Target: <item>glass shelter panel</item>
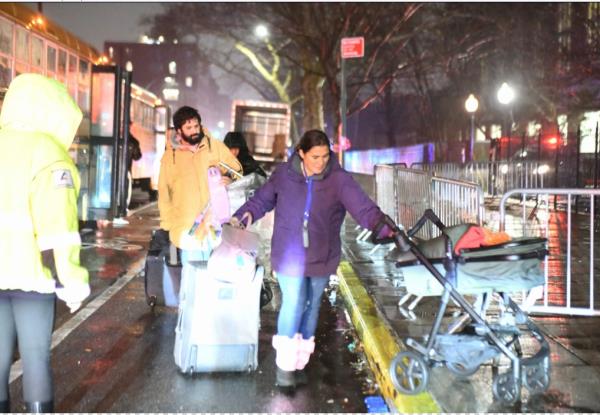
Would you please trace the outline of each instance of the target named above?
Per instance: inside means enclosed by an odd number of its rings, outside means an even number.
[[[92,76],[92,93],[91,116],[91,135],[101,137],[112,137],[114,133],[115,85],[115,73],[94,73]]]

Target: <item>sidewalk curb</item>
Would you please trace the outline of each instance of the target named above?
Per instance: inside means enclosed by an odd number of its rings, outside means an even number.
[[[347,261],[342,261],[337,270],[340,289],[346,304],[353,324],[364,347],[364,351],[370,366],[380,387],[382,394],[388,403],[392,402],[395,407],[390,409],[402,413],[426,413],[441,412],[440,408],[431,395],[426,392],[412,396],[398,393],[393,384],[388,369],[393,358],[404,347],[398,343],[391,330],[378,311],[376,306],[352,267]]]

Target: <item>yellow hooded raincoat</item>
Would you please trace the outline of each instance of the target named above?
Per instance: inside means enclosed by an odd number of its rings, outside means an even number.
[[[89,294],[88,271],[80,266],[79,254],[81,242],[78,230],[77,199],[80,185],[80,180],[76,167],[67,152],[82,118],[82,113],[61,83],[37,74],[22,74],[13,80],[6,94],[0,115],[0,289],[32,291],[43,293],[56,293],[57,285],[51,271],[42,262],[41,251],[52,250],[58,279],[73,301],[80,301]]]

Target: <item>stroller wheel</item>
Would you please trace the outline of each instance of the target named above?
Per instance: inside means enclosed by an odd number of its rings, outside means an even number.
[[[471,366],[467,366],[463,364],[455,362],[446,362],[446,366],[452,373],[458,377],[462,378],[466,378],[472,375],[479,369],[479,365]]]
[[[539,394],[544,392],[548,389],[550,382],[550,377],[548,371],[545,369],[543,364],[539,364],[532,366],[523,366],[523,382],[525,387],[533,394]]]
[[[518,388],[514,381],[511,371],[504,373],[499,375],[494,379],[492,387],[492,391],[495,398],[504,403],[510,405],[514,404],[519,399],[520,395]]]
[[[411,351],[404,351],[397,354],[391,363],[389,371],[394,385],[397,390],[405,394],[414,395],[424,391],[428,382],[428,368],[423,357],[418,353]]]

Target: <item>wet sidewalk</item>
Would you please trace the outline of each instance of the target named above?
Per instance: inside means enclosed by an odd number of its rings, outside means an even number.
[[[76,314],[70,314],[61,302],[57,301],[57,312],[51,358],[54,383],[55,410],[59,412],[142,413],[280,413],[284,412],[339,413],[367,412],[365,398],[378,393],[363,355],[358,347],[359,342],[339,300],[335,301],[336,286],[328,287],[322,306],[316,337],[317,348],[306,370],[311,383],[285,395],[275,385],[275,352],[270,343],[275,330],[280,298],[279,290],[274,286],[274,298],[261,311],[258,351],[258,370],[248,373],[205,373],[192,376],[181,374],[174,363],[173,354],[177,309],[168,307],[149,307],[146,302],[142,272],[151,231],[159,226],[158,211],[155,203],[131,213],[126,224],[98,230],[86,229],[82,231],[83,244],[82,263],[90,271],[92,294]],[[10,394],[12,412],[23,412],[25,408],[22,399],[22,367],[19,359],[11,368]]]
[[[506,405],[495,400],[492,393],[492,383],[497,371],[489,364],[482,365],[476,373],[465,380],[456,376],[444,367],[435,367],[430,371],[428,391],[415,396],[403,395],[396,391],[387,372],[391,361],[398,351],[407,350],[404,341],[410,337],[421,342],[431,329],[440,301],[440,297],[424,297],[414,310],[414,317],[399,312],[398,301],[406,292],[402,271],[383,258],[388,248],[383,247],[373,252],[373,245],[368,242],[357,242],[358,231],[354,220],[347,219],[344,226],[343,247],[345,260],[340,267],[341,285],[351,312],[352,319],[363,342],[373,370],[385,397],[399,412],[600,412],[600,400],[597,393],[600,386],[600,317],[591,317],[536,315],[531,317],[549,343],[551,352],[550,386],[544,394],[532,395],[523,387],[521,400],[514,405]],[[584,253],[589,247],[589,241],[581,239],[577,249]]]
[[[520,402],[507,406],[495,401],[492,394],[493,368],[486,364],[467,380],[460,379],[441,366],[431,370],[428,392],[413,397],[396,392],[387,373],[390,362],[398,351],[406,349],[402,342],[409,337],[419,340],[428,333],[439,304],[439,297],[425,297],[414,310],[416,319],[409,319],[398,310],[397,302],[406,291],[401,271],[383,259],[387,249],[381,248],[372,253],[373,244],[356,241],[357,231],[354,221],[348,218],[343,227],[344,260],[338,269],[339,289],[329,288],[324,298],[317,337],[318,346],[314,361],[309,365],[309,374],[315,383],[292,396],[281,395],[274,386],[274,354],[269,340],[274,330],[279,300],[277,289],[273,302],[262,310],[259,352],[259,370],[251,374],[229,374],[203,375],[187,378],[176,371],[172,356],[176,310],[162,307],[151,310],[145,302],[141,272],[151,229],[158,227],[158,213],[155,203],[131,214],[128,225],[83,233],[84,247],[81,259],[92,275],[92,295],[76,316],[71,316],[59,302],[52,357],[56,392],[56,410],[62,412],[367,412],[364,397],[383,394],[392,412],[600,412],[597,390],[600,385],[600,318],[533,316],[550,344],[552,369],[549,389],[543,395],[531,396],[525,391]],[[12,397],[21,397],[21,380],[18,366],[14,364],[10,388]],[[13,400],[13,411],[23,410],[22,401]],[[263,260],[268,260],[267,239]]]

